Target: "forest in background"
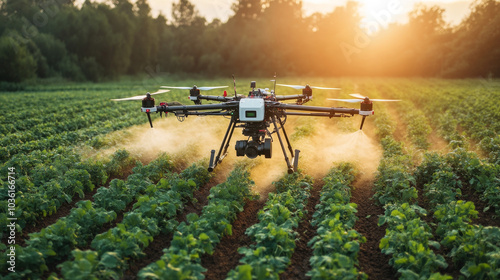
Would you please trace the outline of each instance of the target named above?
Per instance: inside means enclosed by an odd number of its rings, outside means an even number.
[[[391,10],[379,12],[379,20],[363,24],[358,11],[359,3],[351,1],[328,12],[304,16],[301,0],[235,0],[232,9],[233,13],[225,23],[217,19],[209,23],[189,0],[179,0],[173,3],[171,21],[161,14],[154,18],[147,0],[113,0],[106,3],[99,3],[88,0],[77,6],[74,0],[2,0],[0,10],[0,83],[16,83],[35,78],[59,77],[76,81],[99,81],[118,78],[123,75],[132,75],[168,73],[193,73],[211,76],[271,76],[276,72],[280,75],[341,76],[408,76],[453,78],[476,77],[500,77],[500,0],[476,0],[471,5],[470,13],[458,26],[450,26],[444,19],[444,10],[436,6],[417,5],[409,15],[407,23],[392,23],[385,27],[381,24],[390,16]]]

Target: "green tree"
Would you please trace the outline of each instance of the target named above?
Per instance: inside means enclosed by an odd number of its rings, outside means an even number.
[[[413,66],[414,74],[421,76],[434,76],[440,73],[442,68],[443,60],[446,51],[443,47],[448,39],[448,35],[450,31],[444,19],[444,9],[437,6],[428,7],[421,5],[409,13],[409,34],[412,34],[410,42],[413,52],[414,61]]]
[[[191,2],[187,0],[179,0],[179,2],[172,4],[172,24],[169,28],[169,35],[174,37],[172,38],[166,47],[170,50],[170,62],[168,71],[191,72],[200,72],[204,69],[200,69],[200,58],[205,54],[213,50],[205,49],[206,42],[203,40],[207,37],[204,36],[206,28],[206,19],[200,16],[199,13]]]
[[[357,2],[349,1],[343,6],[337,7],[331,12],[322,16],[317,16],[313,32],[311,32],[310,41],[307,48],[309,55],[308,65],[315,65],[314,69],[317,74],[326,75],[331,75],[354,74],[351,69],[356,69],[359,61],[359,53],[366,51],[365,46],[365,34],[359,30],[361,18],[358,12],[359,5]],[[358,43],[362,40],[362,44]]]
[[[147,1],[148,0],[138,0],[135,5],[136,9],[135,29],[132,47],[131,60],[131,64],[129,70],[130,73],[143,73],[146,66],[156,64],[156,57],[158,49],[158,38],[154,28],[154,23],[151,17],[151,9]]]
[[[182,27],[197,25],[205,25],[205,19],[199,15],[198,11],[192,3],[188,0],[179,0],[179,3],[172,3],[172,11],[173,25],[177,27],[181,26]]]
[[[263,1],[261,0],[239,0],[239,1],[233,4],[232,9],[233,10],[235,14],[234,14],[233,18],[239,22],[246,20],[254,20],[258,18],[262,13],[263,9]]]
[[[28,78],[34,77],[36,73],[36,61],[28,50],[26,46],[20,43],[12,37],[8,36],[0,36],[0,60],[2,63],[2,67],[0,67],[0,81],[16,82],[20,82]]]
[[[448,46],[448,54],[446,57],[446,65],[443,75],[451,77],[466,77],[491,76],[500,77],[500,48],[498,43],[500,40],[500,34],[499,30],[500,22],[500,2],[496,0],[483,0],[475,2],[470,14],[459,26]]]

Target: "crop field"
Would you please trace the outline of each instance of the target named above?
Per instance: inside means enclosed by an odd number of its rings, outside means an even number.
[[[211,174],[207,171],[209,152],[219,147],[230,120],[221,116],[189,117],[180,123],[172,113],[166,116],[153,115],[154,130],[150,128],[146,115],[140,112],[141,101],[114,102],[110,99],[128,97],[156,91],[161,85],[180,86],[228,86],[228,94],[232,94],[232,79],[177,79],[166,77],[152,80],[128,80],[110,83],[76,83],[29,86],[22,92],[0,92],[0,225],[0,274],[2,279],[379,279],[500,279],[500,79],[406,79],[292,77],[278,78],[279,83],[339,87],[340,91],[313,91],[314,99],[306,105],[358,108],[359,104],[341,103],[326,98],[349,98],[348,94],[357,93],[374,98],[400,98],[401,102],[374,103],[375,116],[368,117],[362,131],[358,130],[362,118],[325,118],[289,116],[285,125],[293,148],[300,150],[299,172],[287,174],[285,159],[276,140],[272,159],[235,157],[234,142],[246,138],[236,129],[226,158]],[[253,79],[260,88],[273,88],[269,79],[237,78],[237,92],[245,95]],[[172,90],[154,97],[158,101],[176,101],[189,105],[187,90]],[[277,95],[300,94],[292,88],[277,88]],[[222,95],[222,90],[212,90],[211,95]]]

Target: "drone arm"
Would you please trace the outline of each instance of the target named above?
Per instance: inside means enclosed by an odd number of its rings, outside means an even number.
[[[350,114],[352,115],[361,113],[359,109],[347,108],[326,107],[308,106],[301,105],[287,104],[283,104],[279,103],[276,107],[281,109],[290,110],[304,111],[315,112],[323,112],[333,114],[339,113],[344,114]]]
[[[198,96],[198,99],[201,99],[214,101],[225,102],[234,100],[234,97],[215,96],[207,96],[202,95]]]
[[[163,112],[173,112],[180,111],[187,112],[192,111],[215,110],[232,110],[238,108],[238,102],[228,102],[226,103],[217,104],[197,105],[180,105],[172,106],[162,105],[155,107],[156,111]],[[143,111],[148,112],[144,110],[149,108],[143,108]]]
[[[234,113],[230,111],[213,111],[207,112],[189,111],[184,111],[186,112],[180,111],[175,111],[174,114],[190,115],[201,116],[230,116]]]
[[[312,112],[285,112],[284,114],[288,116],[306,116],[325,117],[330,117],[328,118],[337,117],[351,117],[351,115],[341,114],[328,113]]]
[[[302,98],[306,98],[305,97],[304,95],[290,95],[286,96],[276,96],[276,100],[278,101],[289,100],[294,100]]]

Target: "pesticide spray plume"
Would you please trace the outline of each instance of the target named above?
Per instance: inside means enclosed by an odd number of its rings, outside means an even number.
[[[135,126],[121,131],[115,132],[107,136],[108,139],[118,139],[112,147],[103,151],[98,152],[102,154],[110,154],[119,149],[125,149],[144,163],[146,163],[158,157],[159,153],[167,153],[182,167],[186,167],[193,162],[203,159],[209,155],[211,149],[220,145],[220,140],[228,123],[213,120],[215,119],[211,117],[196,118],[186,118],[182,124],[173,118],[168,120],[155,120],[153,129],[147,124]]]
[[[116,142],[110,149],[96,151],[101,155],[110,155],[118,149],[127,149],[132,156],[140,160],[145,164],[154,159],[161,153],[168,153],[176,164],[178,169],[186,168],[192,163],[208,157],[211,150],[219,148],[229,122],[216,117],[201,117],[188,118],[182,123],[176,121],[172,118],[165,120],[155,120],[153,130],[146,124],[132,127],[106,136]],[[358,131],[350,133],[338,128],[338,124],[329,119],[313,122],[312,134],[305,136],[298,140],[292,142],[292,146],[300,150],[299,169],[317,179],[323,178],[326,174],[337,162],[350,162],[356,165],[359,171],[358,180],[371,179],[374,175],[382,155],[381,147],[362,131]],[[277,139],[273,141],[273,155],[271,159],[258,158],[250,160],[249,166],[252,179],[255,183],[254,191],[260,194],[262,199],[266,199],[268,193],[274,191],[273,182],[278,180],[287,173],[285,161]],[[234,150],[234,141],[242,139],[240,132],[236,130],[227,156],[215,171],[217,177],[222,181],[242,158],[237,158]],[[287,121],[286,128],[291,136],[299,123],[297,118],[291,118]],[[367,123],[368,129],[373,124]]]
[[[301,147],[300,169],[304,170],[305,173],[317,178],[323,178],[334,165],[341,162],[351,162],[359,169],[358,180],[368,180],[373,178],[382,156],[382,148],[373,140],[360,130],[351,133],[339,131],[335,126],[330,123],[319,122],[315,126],[314,133],[309,137],[302,139],[295,145]]]
[[[284,159],[283,155],[277,151],[273,151],[273,158],[269,159],[260,158],[253,161],[257,161],[255,166],[251,170],[251,179],[255,182],[254,191],[260,194],[260,199],[263,200],[267,199],[268,193],[274,191],[274,187],[273,182],[278,180],[287,174],[287,170]]]

